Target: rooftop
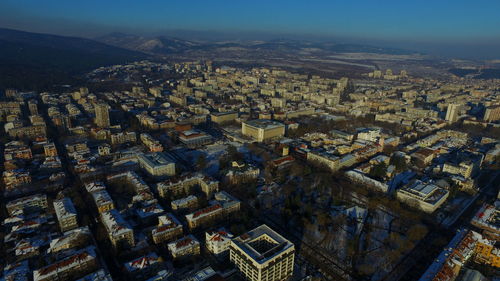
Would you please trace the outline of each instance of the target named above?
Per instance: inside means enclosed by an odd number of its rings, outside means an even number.
[[[62,198],[64,199],[57,200],[53,203],[56,214],[59,219],[63,219],[69,217],[78,215],[77,214],[75,208],[72,202],[69,198]]]
[[[284,127],[284,123],[283,125],[281,122],[265,119],[254,119],[256,120],[245,121],[244,123],[253,127],[255,127],[261,129],[270,129]]]
[[[262,225],[232,240],[235,246],[249,255],[255,261],[262,264],[263,263],[287,249],[295,246],[292,243],[270,228],[266,225]]]

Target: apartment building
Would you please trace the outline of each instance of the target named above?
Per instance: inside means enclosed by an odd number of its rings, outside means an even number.
[[[6,208],[8,212],[11,216],[17,213],[17,212],[21,212],[43,210],[47,209],[48,205],[47,200],[47,196],[44,194],[36,194],[34,195],[28,196],[17,199],[11,201],[6,204]]]
[[[174,260],[175,259],[179,259],[190,256],[195,256],[200,254],[200,244],[198,240],[192,235],[188,235],[174,242],[168,244],[168,249]]]
[[[179,237],[183,235],[183,226],[174,215],[168,213],[164,215],[159,217],[158,218],[158,226],[153,229],[151,233],[152,238],[155,244],[159,244],[166,241],[170,241]]]
[[[53,202],[54,209],[59,223],[60,231],[64,232],[78,227],[77,217],[77,213],[75,208],[72,202],[69,198],[62,198],[64,199],[57,200]]]
[[[123,218],[121,214],[115,209],[101,213],[101,220],[107,230],[108,236],[112,244],[115,248],[130,247],[134,247],[135,245],[133,229],[129,225]]]

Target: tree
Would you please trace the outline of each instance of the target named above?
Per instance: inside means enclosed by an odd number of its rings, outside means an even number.
[[[207,161],[206,156],[205,154],[202,154],[198,157],[196,166],[197,166],[199,170],[201,170],[205,169],[207,165]]]
[[[428,232],[427,227],[421,224],[417,224],[410,227],[407,232],[407,236],[410,240],[411,241],[418,241],[425,237],[425,236],[427,233]]]
[[[374,178],[382,180],[386,177],[387,171],[387,165],[384,163],[386,162],[381,162],[377,164],[370,169],[370,173],[368,174]]]
[[[390,164],[395,166],[397,172],[401,172],[407,170],[407,165],[406,160],[402,157],[394,155],[393,155],[390,160]]]

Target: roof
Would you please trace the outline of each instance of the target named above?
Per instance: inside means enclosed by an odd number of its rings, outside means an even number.
[[[183,250],[187,248],[194,247],[200,244],[198,240],[192,235],[188,235],[176,241],[172,242],[168,244],[168,248],[171,253],[176,253]]]
[[[62,198],[64,199],[57,200],[53,202],[54,208],[57,216],[59,220],[75,216],[77,215],[76,210],[72,202],[69,198]]]
[[[283,127],[284,129],[285,125],[280,122],[266,119],[254,119],[256,120],[245,121],[244,123],[247,125],[261,129],[270,129]]]
[[[232,244],[247,254],[256,262],[261,264],[264,263],[274,256],[276,256],[286,250],[295,246],[292,243],[266,225],[264,224],[232,240]],[[256,250],[254,242],[259,241],[265,238],[269,242],[270,240],[274,242],[272,247],[268,247],[263,250]]]
[[[89,246],[64,259],[34,271],[33,274],[33,281],[49,279],[51,275],[52,276],[60,274],[80,265],[80,264],[85,263],[91,260],[96,259],[96,255],[95,250],[93,246]]]
[[[154,152],[156,153],[142,154],[138,155],[139,160],[140,160],[148,165],[152,167],[159,166],[167,165],[175,163],[175,161],[164,153],[160,152]]]
[[[110,210],[112,211],[103,212],[101,215],[104,224],[108,232],[109,233],[113,236],[117,236],[122,235],[125,233],[132,231],[131,227],[129,225],[123,218],[119,212],[115,209]]]
[[[128,272],[132,272],[142,270],[153,265],[160,263],[161,261],[157,254],[153,252],[143,256],[142,256],[131,261],[125,263],[125,267]]]

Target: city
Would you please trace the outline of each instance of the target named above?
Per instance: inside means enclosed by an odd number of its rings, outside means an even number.
[[[182,53],[130,47],[122,48],[118,33],[91,43],[81,39],[0,28],[0,43],[9,42],[22,61],[28,53],[45,57],[30,64],[0,59],[0,64],[9,74],[0,79],[0,189],[1,212],[0,280],[164,280],[201,281],[370,280],[375,281],[418,280],[500,280],[500,76],[495,77],[500,61],[488,60],[489,64],[470,59],[440,59],[422,54],[400,54],[393,50],[376,50],[361,45],[344,50],[316,51],[310,46],[291,52],[283,43],[268,49],[239,42],[230,47],[216,43],[191,45],[179,39],[171,48],[186,48]],[[72,64],[88,59],[88,64],[78,72]],[[95,63],[81,45],[93,46]],[[47,64],[43,60],[54,56],[64,63]],[[49,48],[50,44],[66,44],[62,50]],[[41,73],[33,64],[48,66]],[[335,61],[319,60],[332,57],[335,52]]]

